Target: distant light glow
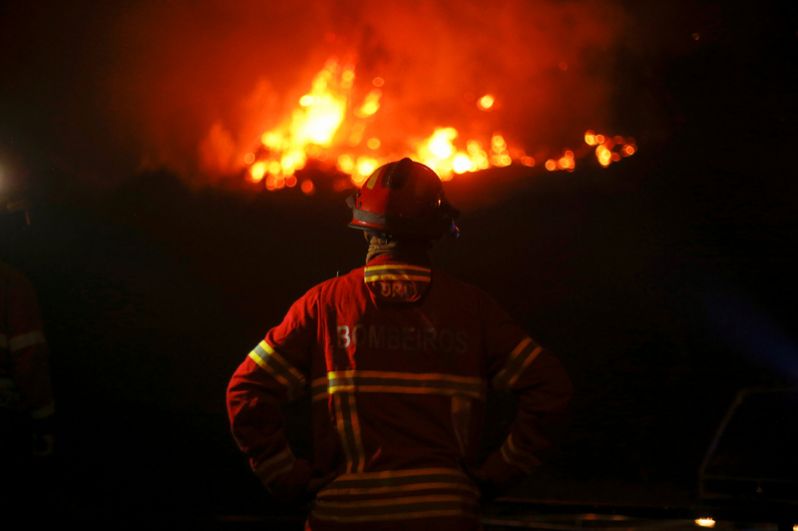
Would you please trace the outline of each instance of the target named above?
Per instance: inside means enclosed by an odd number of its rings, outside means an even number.
[[[695,524],[700,527],[711,528],[715,528],[716,522],[713,518],[709,517],[703,517],[695,520]]]

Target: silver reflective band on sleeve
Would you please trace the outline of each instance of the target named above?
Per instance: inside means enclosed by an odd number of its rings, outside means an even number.
[[[289,397],[296,398],[303,394],[306,380],[303,374],[295,368],[268,343],[264,340],[259,343],[249,354],[249,358],[273,377],[288,390]]]
[[[289,446],[285,448],[273,456],[258,465],[254,470],[255,474],[259,477],[264,485],[268,485],[278,477],[291,471],[296,460]]]
[[[536,466],[542,462],[534,455],[518,448],[513,439],[511,433],[500,448],[500,454],[502,459],[508,464],[515,466],[519,468],[528,474],[532,472]]]
[[[45,343],[46,342],[42,332],[37,330],[29,333],[19,335],[12,337],[8,343],[11,351],[17,351],[32,346]]]
[[[54,403],[52,402],[48,404],[31,412],[31,418],[35,420],[43,419],[54,415],[55,411]]]
[[[513,350],[509,356],[503,367],[494,377],[492,381],[494,389],[511,389],[518,379],[531,363],[536,359],[543,349],[530,338],[526,336]]]

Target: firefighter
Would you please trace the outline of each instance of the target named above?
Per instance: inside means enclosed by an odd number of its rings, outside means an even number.
[[[353,212],[350,227],[363,231],[369,244],[366,265],[313,287],[292,305],[282,323],[271,329],[235,371],[226,394],[232,434],[261,482],[278,500],[312,498],[306,530],[434,529],[438,531],[479,529],[479,498],[505,487],[534,471],[551,445],[552,433],[561,423],[571,392],[570,381],[558,360],[532,339],[485,293],[434,268],[427,253],[433,242],[457,229],[454,220],[458,212],[447,202],[438,176],[428,167],[407,158],[379,167],[348,202]],[[518,413],[503,444],[479,464],[477,454],[488,389],[513,391],[518,397]],[[307,393],[311,395],[314,454],[311,461],[295,457],[284,433],[279,405]]]
[[[47,345],[43,333],[35,291],[26,276],[0,260],[0,463],[3,478],[0,491],[9,504],[9,509],[17,509],[26,504],[32,504],[34,496],[42,496],[42,492],[33,495],[32,485],[50,465],[54,446],[53,425],[54,405],[50,379]],[[12,237],[30,222],[27,205],[24,201],[0,201],[3,222],[4,236]],[[38,506],[43,507],[40,499]]]

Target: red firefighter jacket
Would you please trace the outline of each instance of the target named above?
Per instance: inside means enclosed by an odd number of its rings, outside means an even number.
[[[317,493],[309,519],[314,530],[327,523],[349,529],[375,522],[421,522],[477,518],[479,491],[465,470],[475,462],[488,388],[514,391],[520,396],[518,415],[503,445],[480,467],[480,474],[497,485],[531,472],[550,443],[545,427],[562,414],[571,394],[570,382],[558,361],[521,330],[491,298],[476,288],[425,265],[398,263],[383,255],[344,276],[332,279],[313,288],[292,305],[283,322],[269,331],[232,376],[227,397],[233,435],[263,483],[275,493],[297,479],[299,466],[284,435],[279,404],[310,392],[314,435],[314,474],[334,478]]]
[[[11,409],[23,409],[28,411],[34,419],[42,419],[53,415],[53,403],[46,344],[42,329],[35,292],[25,277],[0,261],[0,407]]]

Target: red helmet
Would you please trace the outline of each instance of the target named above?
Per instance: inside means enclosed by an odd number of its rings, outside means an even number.
[[[351,228],[395,236],[435,239],[449,232],[457,235],[459,231],[453,220],[460,214],[446,200],[440,180],[435,172],[427,166],[407,158],[386,164],[374,171],[358,192],[348,198],[347,203],[353,211],[353,218],[349,225]]]

